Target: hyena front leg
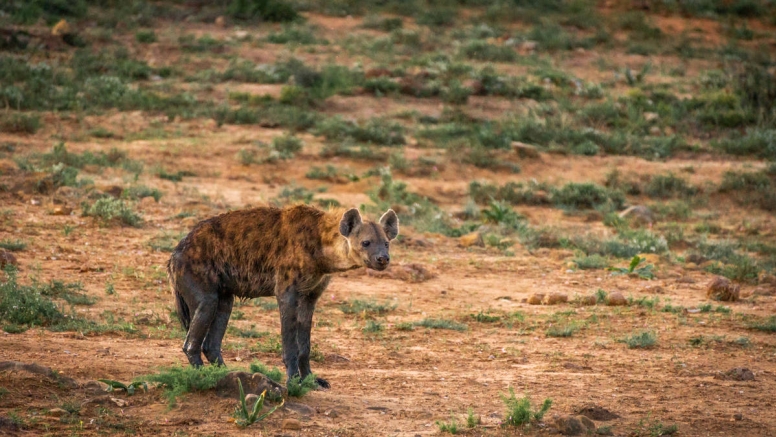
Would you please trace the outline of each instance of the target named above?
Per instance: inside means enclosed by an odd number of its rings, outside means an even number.
[[[276,295],[279,308],[281,325],[282,351],[283,361],[286,367],[286,371],[288,380],[299,375],[299,367],[298,360],[299,352],[297,342],[297,331],[298,327],[297,318],[297,307],[299,300],[298,291],[294,285],[289,285],[282,288],[278,287]]]
[[[311,373],[310,361],[311,345],[311,332],[313,316],[316,302],[326,288],[329,282],[329,278],[325,278],[320,285],[310,292],[299,295],[299,300],[297,314],[297,321],[298,325],[297,332],[297,341],[299,353],[298,358],[298,362],[300,377],[303,379]],[[323,388],[330,388],[330,384],[322,378],[315,378],[318,385]]]

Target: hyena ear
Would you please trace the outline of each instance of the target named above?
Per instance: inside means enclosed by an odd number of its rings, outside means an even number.
[[[385,233],[389,240],[393,240],[398,236],[399,230],[399,220],[397,215],[391,208],[385,213],[383,214],[379,221],[382,226]]]
[[[341,234],[345,237],[349,237],[350,235],[356,227],[362,224],[362,218],[357,208],[353,208],[345,212],[340,222],[339,229]]]

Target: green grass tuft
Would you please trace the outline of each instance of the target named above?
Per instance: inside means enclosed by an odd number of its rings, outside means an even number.
[[[10,251],[21,251],[25,249],[27,245],[24,241],[17,239],[18,240],[4,239],[0,241],[0,248]]]
[[[384,330],[384,326],[382,323],[372,320],[368,320],[365,327],[361,330],[365,333],[376,333],[381,332]]]
[[[295,376],[288,381],[287,384],[288,395],[292,397],[301,397],[305,395],[311,391],[317,388],[316,378],[314,374],[308,374],[302,381],[299,376]]]
[[[171,367],[161,369],[159,373],[147,375],[136,378],[136,381],[145,381],[151,383],[155,383],[159,386],[165,388],[164,395],[168,401],[170,406],[174,406],[178,397],[186,393],[197,391],[205,391],[214,388],[220,380],[233,370],[223,366],[207,365],[209,366],[194,367],[190,366],[180,367]]]
[[[458,424],[454,416],[453,416],[449,422],[439,421],[435,422],[439,428],[440,432],[445,433],[449,433],[454,435],[458,433],[459,429],[458,428]]]
[[[346,314],[370,314],[381,315],[393,311],[397,306],[388,302],[382,303],[378,303],[373,300],[356,300],[346,302],[340,305],[340,310]]]
[[[5,282],[0,283],[0,320],[17,327],[16,331],[34,326],[49,326],[63,321],[65,316],[52,300],[46,297],[36,287],[20,285],[17,281],[17,272],[15,268],[7,266],[5,270]]]
[[[546,332],[547,337],[570,337],[580,329],[575,323],[570,323],[565,325],[557,325],[550,327]]]
[[[644,332],[637,333],[630,336],[626,337],[623,341],[627,344],[628,348],[635,349],[646,349],[654,347],[657,343],[657,338],[655,333],[650,331],[642,331]]]
[[[514,389],[509,387],[509,396],[502,395],[501,397],[507,408],[506,418],[504,422],[504,426],[511,426],[515,427],[522,426],[531,422],[541,420],[550,409],[552,405],[552,400],[548,398],[544,400],[539,410],[533,411],[531,408],[531,402],[528,396],[519,399],[515,397]]]
[[[748,325],[748,328],[766,332],[776,333],[776,316],[771,316],[767,318],[763,318]]]
[[[276,367],[270,368],[264,364],[257,361],[251,362],[249,368],[252,373],[260,373],[264,375],[272,381],[280,383],[283,377],[283,373],[280,369]]]
[[[431,329],[441,329],[459,331],[465,331],[468,329],[467,325],[453,321],[444,319],[434,319],[428,318],[417,322],[412,325],[416,326],[423,327]]]
[[[122,200],[109,197],[103,197],[92,204],[82,203],[82,216],[95,217],[104,225],[109,225],[116,222],[125,225],[133,227],[140,227],[143,221],[142,217],[134,210],[133,205]]]

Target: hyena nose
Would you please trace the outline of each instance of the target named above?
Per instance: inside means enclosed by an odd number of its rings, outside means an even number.
[[[377,262],[381,265],[386,265],[389,263],[390,259],[390,257],[386,255],[384,256],[380,256],[377,258]]]

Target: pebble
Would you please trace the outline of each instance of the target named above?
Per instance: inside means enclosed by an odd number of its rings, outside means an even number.
[[[626,306],[628,303],[625,297],[621,293],[617,292],[610,292],[607,298],[607,306]]]
[[[300,421],[295,419],[284,419],[281,425],[281,428],[285,430],[301,430],[302,426]]]

